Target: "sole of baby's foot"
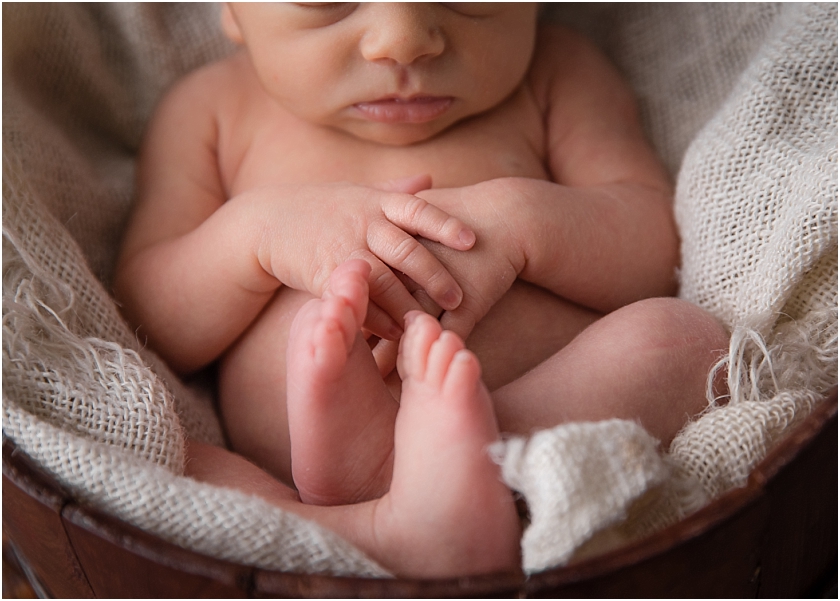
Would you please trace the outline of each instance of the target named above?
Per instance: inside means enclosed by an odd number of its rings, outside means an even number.
[[[364,261],[351,261],[338,267],[331,276],[328,290],[321,299],[312,299],[300,309],[292,324],[287,353],[287,407],[289,422],[293,479],[302,501],[309,504],[328,505],[348,504],[380,497],[388,490],[391,478],[394,424],[398,405],[385,386],[367,343],[361,335],[368,299],[367,279],[370,268]]]
[[[437,321],[426,314],[411,314],[401,345],[398,363],[403,380],[402,394],[395,432],[395,457],[391,490],[380,500],[375,515],[376,538],[388,549],[377,556],[388,558],[388,566],[402,576],[449,577],[518,570],[520,565],[520,526],[511,492],[501,480],[500,469],[488,456],[486,448],[499,437],[490,397],[481,380],[478,360],[455,334],[442,330]]]

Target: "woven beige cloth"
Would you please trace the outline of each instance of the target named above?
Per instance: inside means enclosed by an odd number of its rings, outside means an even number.
[[[3,432],[79,498],[172,542],[212,556],[269,569],[333,574],[388,575],[377,564],[334,534],[256,498],[235,491],[205,485],[183,477],[185,431],[198,440],[223,444],[221,428],[208,396],[180,382],[157,357],[141,348],[106,291],[122,229],[130,207],[134,158],[145,122],[163,90],[180,75],[230,50],[218,31],[217,7],[209,5],[154,5],[4,4],[4,73],[3,77]]]
[[[751,468],[837,381],[837,11],[835,4],[665,4],[611,5],[560,5],[546,16],[569,22],[592,36],[625,73],[638,94],[647,132],[677,180],[676,210],[683,241],[681,296],[711,311],[734,332],[730,353],[722,369],[728,369],[732,400],[690,424],[665,451],[636,424],[614,420],[593,424],[570,424],[493,447],[507,482],[526,496],[533,518],[523,537],[524,568],[531,573],[625,541],[677,520],[731,487],[743,484]],[[328,531],[239,492],[200,484],[182,476],[184,434],[219,445],[223,439],[210,396],[200,385],[180,382],[155,355],[141,348],[107,293],[119,238],[131,204],[133,163],[143,126],[161,93],[182,74],[231,50],[218,29],[218,7],[201,4],[46,5],[6,3],[3,8],[3,432],[80,499],[186,548],[262,568],[335,574],[386,575],[373,561]]]
[[[608,421],[597,425],[600,438],[610,437],[609,447],[596,437],[580,439],[574,457],[586,456],[601,469],[587,473],[571,472],[556,458],[547,462],[546,445],[560,448],[570,424],[532,439],[522,452],[520,440],[509,444],[508,462],[515,458],[516,474],[504,463],[506,480],[531,500],[532,524],[523,537],[524,567],[529,573],[568,561],[576,552],[590,554],[652,532],[685,516],[735,486],[744,485],[751,470],[776,442],[813,409],[824,391],[837,383],[837,4],[734,5],[666,4],[561,8],[557,16],[576,24],[598,40],[634,84],[650,137],[672,170],[678,169],[675,208],[682,241],[681,296],[711,312],[732,331],[729,355],[717,368],[728,370],[730,400],[724,407],[714,404],[675,438],[667,452],[659,456],[643,433]],[[638,494],[638,482],[647,482],[648,495]],[[567,498],[590,499],[568,507]],[[540,474],[521,484],[522,474]]]

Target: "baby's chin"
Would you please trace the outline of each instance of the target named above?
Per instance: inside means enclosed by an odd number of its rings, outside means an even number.
[[[358,139],[378,144],[390,146],[407,146],[424,142],[429,140],[451,127],[455,122],[447,120],[438,123],[406,124],[386,124],[361,121],[355,121],[334,126],[334,128]]]

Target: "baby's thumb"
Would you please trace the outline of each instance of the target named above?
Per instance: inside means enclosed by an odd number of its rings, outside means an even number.
[[[440,318],[440,322],[443,329],[452,331],[459,336],[462,340],[466,341],[476,324],[477,320],[473,313],[465,309],[463,305],[454,311],[446,311]]]

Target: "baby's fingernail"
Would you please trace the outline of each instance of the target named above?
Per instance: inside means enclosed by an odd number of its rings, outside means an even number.
[[[471,231],[466,229],[462,229],[459,234],[459,239],[462,244],[466,246],[472,246],[475,242],[476,238],[474,233]]]
[[[457,308],[461,301],[461,297],[460,292],[454,289],[450,289],[444,294],[443,299],[445,306],[444,308],[451,309]]]
[[[394,340],[398,340],[403,334],[403,330],[399,327],[395,325],[391,325],[389,328],[389,333],[390,339]]]

